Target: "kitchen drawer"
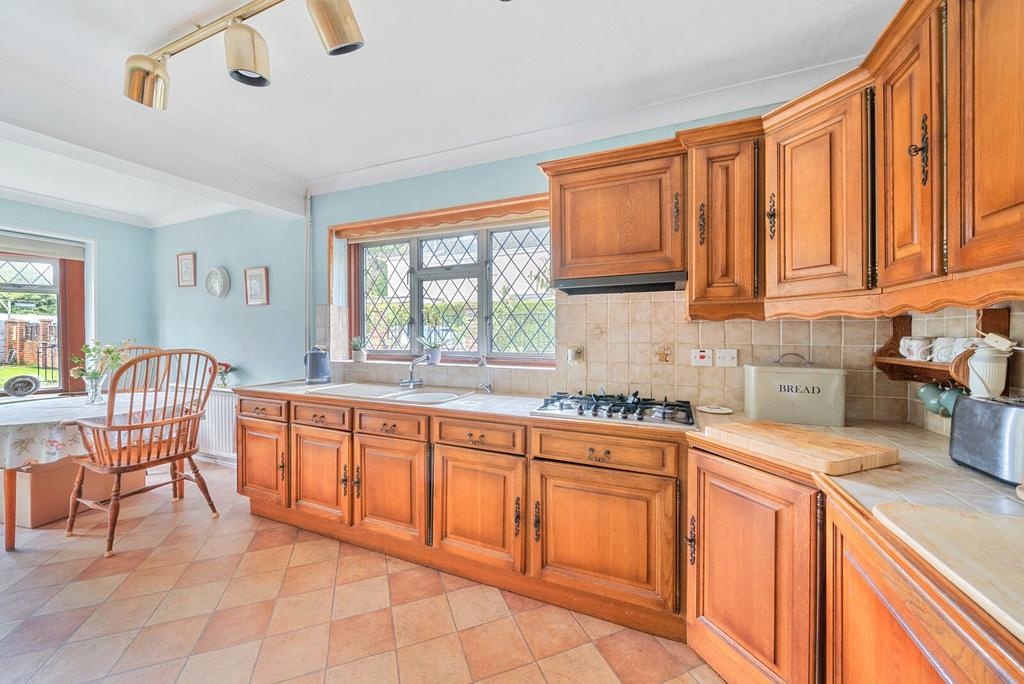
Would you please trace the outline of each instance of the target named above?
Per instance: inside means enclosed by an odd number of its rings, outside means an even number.
[[[291,422],[338,430],[351,430],[351,412],[349,408],[293,402],[291,414]]]
[[[637,438],[617,437],[591,433],[563,431],[544,428],[534,428],[531,434],[531,455],[535,458],[545,458],[675,476],[677,472],[678,443]]]
[[[435,419],[435,442],[520,455],[525,454],[525,427],[520,425],[512,425],[443,417]]]
[[[355,428],[358,433],[376,434],[422,441],[426,441],[427,435],[427,420],[425,416],[402,414],[356,409],[355,414]]]
[[[277,421],[286,422],[288,418],[287,408],[288,402],[279,400],[269,399],[243,398],[239,400],[239,415]]]

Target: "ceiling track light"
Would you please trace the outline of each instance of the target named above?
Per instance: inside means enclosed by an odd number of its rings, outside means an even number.
[[[123,93],[130,99],[150,108],[164,110],[167,105],[167,92],[170,80],[167,68],[169,58],[221,32],[225,32],[225,54],[229,76],[238,82],[258,87],[267,86],[270,82],[269,54],[265,40],[258,32],[242,22],[284,1],[282,0],[253,0],[146,55],[140,54],[129,57],[125,64]],[[307,0],[307,6],[314,26],[328,55],[346,54],[362,47],[364,43],[362,34],[348,0]]]

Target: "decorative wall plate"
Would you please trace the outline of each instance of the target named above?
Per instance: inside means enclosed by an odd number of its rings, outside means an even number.
[[[38,378],[31,375],[20,375],[9,378],[4,385],[4,391],[8,396],[17,397],[29,396],[39,390],[40,384]]]

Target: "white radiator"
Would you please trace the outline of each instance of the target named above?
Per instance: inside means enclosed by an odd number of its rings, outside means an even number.
[[[199,438],[200,454],[219,462],[234,465],[236,460],[235,428],[237,397],[230,389],[214,388],[207,405],[204,419],[201,423]]]

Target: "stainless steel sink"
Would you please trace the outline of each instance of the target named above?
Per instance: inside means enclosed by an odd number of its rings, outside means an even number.
[[[391,401],[416,404],[440,404],[455,400],[472,394],[473,392],[469,390],[454,390],[446,388],[429,388],[425,387],[401,392],[385,397]]]
[[[320,394],[346,398],[359,399],[385,400],[409,404],[435,405],[455,400],[473,394],[472,390],[466,389],[443,387],[422,387],[410,390],[397,388],[392,385],[385,385],[366,383],[345,383],[306,390],[310,394]]]

